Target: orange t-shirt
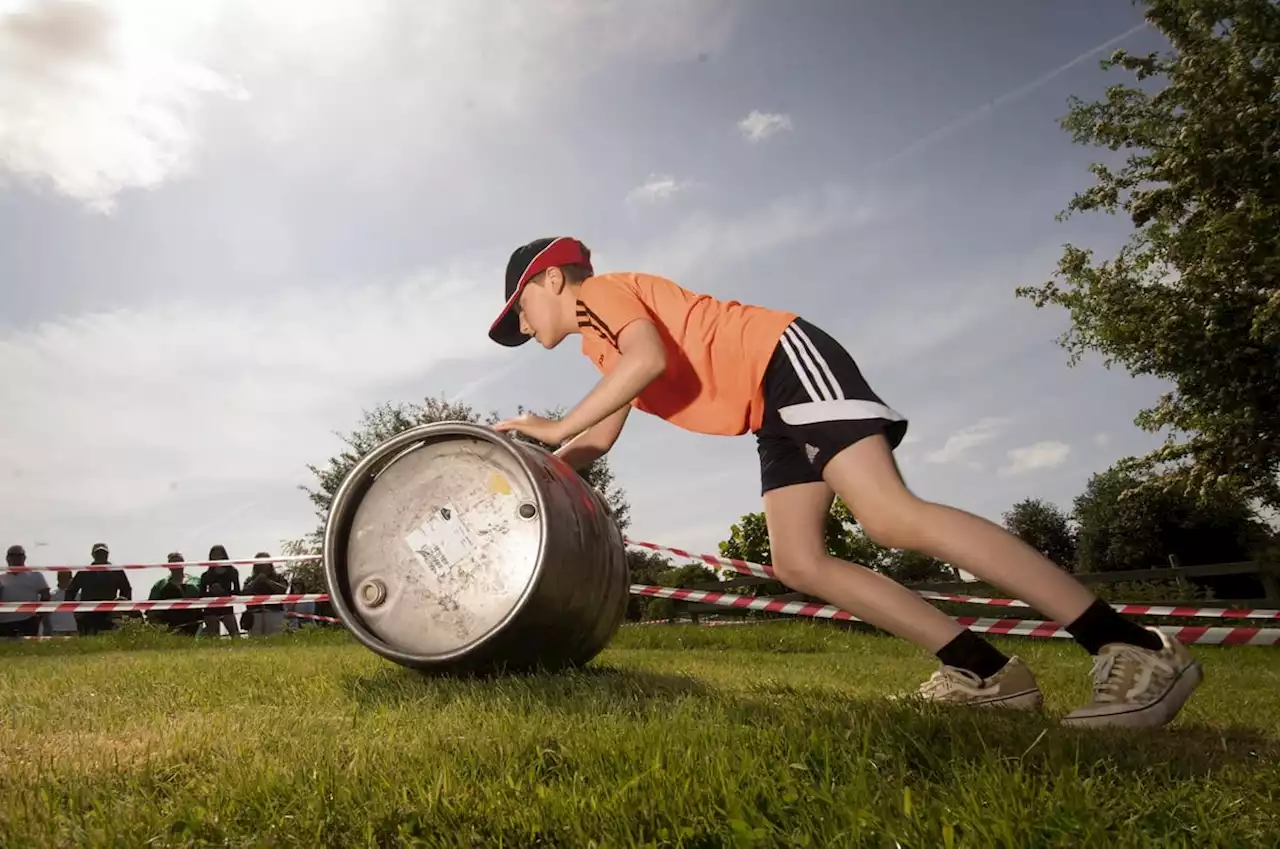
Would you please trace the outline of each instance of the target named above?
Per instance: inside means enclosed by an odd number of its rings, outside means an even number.
[[[717,435],[739,435],[761,427],[764,409],[763,377],[783,331],[796,318],[794,314],[693,293],[664,278],[641,273],[610,273],[591,277],[580,286],[577,313],[582,336],[582,352],[607,376],[620,356],[616,340],[625,327],[636,319],[647,318],[655,324],[664,342],[667,361],[665,372],[649,384],[632,406],[691,431]]]

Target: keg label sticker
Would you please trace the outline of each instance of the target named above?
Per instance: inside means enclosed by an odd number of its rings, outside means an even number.
[[[439,574],[469,556],[474,551],[474,543],[463,522],[460,513],[449,503],[431,513],[427,520],[404,538],[412,551],[421,557],[429,571]]]

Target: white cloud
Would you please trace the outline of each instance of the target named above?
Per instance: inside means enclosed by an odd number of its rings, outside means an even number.
[[[737,126],[739,130],[747,140],[753,143],[765,140],[779,132],[792,130],[793,126],[791,117],[787,114],[777,113],[765,113],[753,109],[750,114],[738,122]]]
[[[35,184],[45,184],[96,209],[110,210],[123,190],[154,187],[192,170],[202,138],[218,126],[221,138],[280,146],[290,153],[281,167],[339,163],[349,180],[366,173],[388,177],[434,153],[471,150],[477,129],[509,134],[513,118],[538,112],[549,98],[561,103],[576,86],[619,60],[657,64],[717,49],[728,35],[737,11],[729,0],[656,0],[640,4],[586,4],[564,0],[546,0],[535,8],[519,0],[496,0],[484,3],[394,3],[389,0],[215,0],[183,4],[168,0],[104,0],[92,5],[61,0],[0,0],[0,157],[0,168]],[[571,62],[545,61],[547,54],[568,44],[592,44]],[[256,109],[213,112],[210,105],[227,98],[254,100]],[[386,145],[388,126],[414,145]]]
[[[998,471],[1001,476],[1008,477],[1061,467],[1068,459],[1071,449],[1068,444],[1058,441],[1041,441],[1031,445],[1013,449],[1006,453],[1010,462]]]
[[[103,212],[112,209],[114,196],[124,188],[151,188],[189,168],[196,141],[191,121],[201,101],[211,95],[238,97],[243,94],[233,82],[194,61],[189,61],[144,38],[118,18],[109,6],[53,0],[0,9],[0,140],[0,166],[23,178],[46,178],[60,192]]]
[[[985,417],[975,424],[962,429],[951,435],[940,449],[924,456],[927,462],[938,464],[946,464],[967,461],[973,469],[973,461],[967,455],[974,449],[991,442],[1004,430],[1008,423],[1008,419],[999,417]]]
[[[633,266],[655,269],[677,280],[704,277],[714,268],[721,268],[774,252],[784,247],[839,233],[851,232],[897,213],[915,200],[911,192],[898,192],[892,197],[853,192],[844,186],[833,184],[818,190],[777,198],[737,217],[728,218],[707,213],[695,213],[685,218],[659,242],[655,250],[644,252]]]
[[[426,274],[405,283],[267,294],[253,301],[168,304],[81,315],[0,336],[0,385],[5,386],[5,439],[0,444],[0,477],[22,479],[22,486],[0,488],[0,514],[10,526],[39,525],[61,514],[94,516],[98,522],[148,514],[185,493],[240,487],[290,486],[307,480],[305,465],[333,453],[332,431],[354,426],[353,416],[363,403],[377,403],[382,386],[412,384],[446,361],[493,356],[498,350],[483,333],[494,311],[493,289],[444,274]],[[219,513],[236,507],[222,502]]]
[[[641,185],[631,190],[626,197],[629,202],[651,203],[669,200],[677,194],[694,187],[695,183],[690,180],[679,180],[669,175],[661,175],[653,174]]]

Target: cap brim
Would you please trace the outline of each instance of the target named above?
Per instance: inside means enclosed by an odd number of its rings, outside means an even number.
[[[505,306],[498,317],[491,326],[489,333],[490,340],[507,347],[518,347],[528,342],[531,337],[521,331],[519,317],[514,308],[514,303],[520,292],[518,290],[516,294]]]

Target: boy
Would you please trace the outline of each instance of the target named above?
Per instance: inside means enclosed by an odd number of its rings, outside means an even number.
[[[1010,658],[889,577],[827,555],[822,528],[835,494],[840,496],[869,537],[883,546],[916,551],[953,564],[1025,600],[1064,625],[1081,646],[1095,657],[1093,699],[1063,719],[1076,726],[1159,727],[1173,719],[1203,678],[1199,664],[1177,640],[1123,618],[1063,570],[999,526],[963,511],[919,499],[904,486],[892,453],[905,434],[908,422],[873,393],[849,354],[823,331],[794,314],[694,294],[663,278],[641,273],[594,274],[588,248],[572,237],[538,239],[513,251],[506,271],[505,305],[488,333],[497,343],[514,348],[534,338],[546,349],[556,348],[572,332],[582,335],[582,350],[604,376],[591,392],[558,422],[530,414],[495,425],[558,446],[557,455],[578,469],[611,450],[633,406],[693,432],[733,436],[751,431],[757,439],[766,520],[777,578],[790,587],[833,604],[936,655],[942,667],[918,689],[920,697],[941,702],[1035,710],[1042,706],[1041,692],[1029,668],[1017,656]]]

